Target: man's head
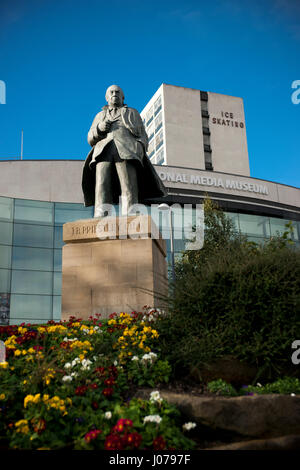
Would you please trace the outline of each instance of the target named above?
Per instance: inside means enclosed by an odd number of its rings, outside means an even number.
[[[107,102],[109,106],[115,107],[119,107],[123,105],[124,99],[124,94],[122,90],[119,86],[115,85],[111,85],[107,90],[105,96]]]

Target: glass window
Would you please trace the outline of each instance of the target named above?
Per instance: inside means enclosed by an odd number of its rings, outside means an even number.
[[[156,159],[156,164],[159,165],[163,164],[164,162],[164,149],[161,149],[158,153]]]
[[[208,101],[201,100],[201,110],[204,111],[208,111]]]
[[[206,117],[202,117],[202,126],[208,128],[209,128],[209,119]]]
[[[54,251],[54,271],[62,271],[62,250],[56,249]]]
[[[284,232],[289,230],[285,225],[289,223],[290,221],[286,219],[282,219],[270,217],[271,233],[272,236],[276,236],[278,235],[282,236]],[[296,222],[293,222],[293,229],[294,227],[293,235],[292,239],[293,238],[297,240],[298,238],[298,233],[297,229]]]
[[[151,124],[148,128],[147,133],[149,141],[151,140],[154,135],[154,124]]]
[[[156,117],[155,122],[155,131],[157,132],[162,126],[162,113],[161,113]]]
[[[225,212],[226,216],[231,219],[234,225],[235,230],[238,232],[240,231],[239,224],[239,214],[230,212]]]
[[[44,271],[52,271],[53,261],[53,250],[49,249],[17,247],[13,247],[13,258],[12,265],[13,269],[37,270]]]
[[[152,121],[153,117],[153,107],[151,107],[146,113],[146,125],[150,125],[148,124]]]
[[[46,295],[44,294],[52,295],[52,272],[46,272],[36,271],[12,270],[11,291],[12,293],[25,294],[39,294]]]
[[[6,269],[0,269],[0,293],[10,293],[10,285],[11,271]]]
[[[55,226],[54,229],[54,247],[57,248],[62,248],[63,244],[64,246],[63,237],[63,227],[61,226]]]
[[[13,200],[12,198],[0,197],[0,220],[13,220]]]
[[[154,140],[152,140],[149,144],[148,148],[148,152],[149,158],[151,154],[152,154],[154,150]]]
[[[44,224],[49,225],[53,224],[53,203],[47,202],[16,199],[15,202],[15,222],[23,222]]]
[[[83,204],[67,203],[55,203],[55,225],[61,225],[67,222],[83,219],[92,218],[93,216],[93,207],[84,208]]]
[[[11,250],[12,250],[11,246],[0,245],[0,267],[3,268],[10,268],[11,266]]]
[[[254,236],[269,237],[270,233],[269,218],[263,216],[259,216],[246,214],[239,214],[239,218],[240,230],[241,232],[250,236]]]
[[[13,244],[20,246],[26,246],[52,248],[53,246],[53,226],[22,224],[14,224],[14,231]]]
[[[162,145],[163,141],[163,132],[162,130],[157,134],[156,134],[155,138],[155,142],[156,150],[158,150],[158,148]]]
[[[53,319],[57,321],[60,321],[61,319],[61,296],[53,296]]]
[[[156,116],[159,112],[161,110],[162,104],[162,100],[160,95],[155,102],[154,105],[154,115]]]
[[[10,222],[6,222],[0,221],[0,243],[3,244],[11,245],[12,243],[12,225],[14,225]]]
[[[210,145],[210,136],[206,134],[203,134],[203,141],[204,145]]]
[[[60,272],[54,272],[53,275],[53,294],[56,295],[61,295],[62,283],[62,273]]]
[[[52,296],[36,295],[31,295],[11,294],[10,317],[10,323],[14,324],[16,320],[22,320],[26,322],[30,322],[34,319],[36,323],[46,321],[52,318]]]

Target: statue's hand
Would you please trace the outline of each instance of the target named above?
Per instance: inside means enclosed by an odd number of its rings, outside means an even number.
[[[98,128],[100,132],[107,132],[109,130],[110,126],[110,122],[108,121],[102,121],[98,124]]]

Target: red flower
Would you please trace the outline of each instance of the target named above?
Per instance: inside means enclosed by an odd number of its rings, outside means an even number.
[[[117,366],[111,365],[113,366],[109,366],[108,369],[109,372],[113,378],[116,378],[118,375],[118,371],[116,367]]]
[[[121,437],[115,434],[109,434],[111,435],[107,435],[104,446],[105,448],[105,450],[123,450],[123,443]]]
[[[93,383],[89,385],[89,388],[93,389],[97,389],[98,387],[99,386],[95,383]]]
[[[46,421],[44,419],[40,418],[36,423],[36,425],[34,421],[34,430],[37,434],[41,434],[46,428]]]
[[[113,388],[105,388],[102,392],[104,396],[108,397],[112,395],[113,393]]]
[[[86,386],[78,386],[75,391],[75,394],[79,396],[81,396],[85,395],[85,394],[88,389],[88,387]]]
[[[97,410],[99,407],[98,403],[95,401],[93,401],[92,404],[92,408],[95,410]]]
[[[132,427],[133,423],[132,420],[128,419],[121,418],[121,420],[120,418],[114,427],[113,427],[112,431],[116,433],[120,433],[124,431],[127,431],[127,428]]]
[[[111,378],[106,379],[104,382],[105,385],[109,387],[110,386],[114,385],[116,383],[114,379],[115,378],[109,377]]]
[[[97,429],[96,430],[92,430],[87,433],[86,434],[84,438],[88,444],[91,440],[92,440],[96,439],[98,435],[102,433],[102,431]]]
[[[158,436],[160,437],[155,438],[153,442],[153,449],[156,450],[164,450],[166,447],[166,442],[162,436]]]
[[[134,433],[125,433],[122,439],[122,440],[124,447],[130,447],[131,449],[135,448],[139,448],[142,441],[142,436],[136,432],[132,432]]]

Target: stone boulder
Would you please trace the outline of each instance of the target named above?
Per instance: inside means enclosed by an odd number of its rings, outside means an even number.
[[[197,423],[199,427],[234,435],[257,438],[267,438],[283,436],[295,434],[300,434],[300,396],[280,395],[275,394],[232,397],[228,398],[217,396],[194,396],[186,394],[173,393],[168,391],[160,390],[161,397],[170,403],[176,406],[186,418]],[[142,389],[137,392],[136,396],[141,398],[148,399],[151,390]]]

